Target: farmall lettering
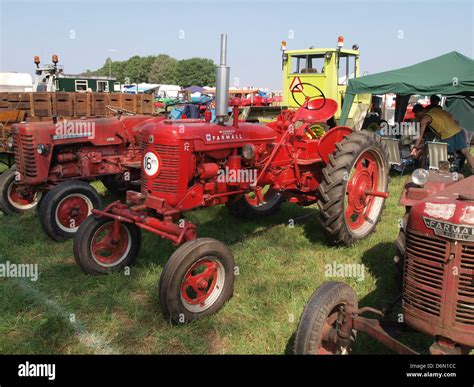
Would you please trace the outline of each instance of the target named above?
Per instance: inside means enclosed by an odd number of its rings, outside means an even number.
[[[424,222],[427,228],[432,229],[437,236],[442,236],[451,239],[465,241],[474,241],[474,228],[467,226],[458,224],[454,224],[447,222],[443,222],[433,219],[423,217]]]
[[[206,142],[210,143],[215,142],[225,142],[230,141],[243,140],[244,139],[243,134],[238,132],[237,133],[235,129],[228,129],[224,130],[221,130],[217,135],[215,134],[206,133],[205,138]]]

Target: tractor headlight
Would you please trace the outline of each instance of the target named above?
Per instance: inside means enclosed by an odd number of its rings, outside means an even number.
[[[253,144],[245,144],[242,148],[242,155],[244,159],[249,160],[254,159],[255,155],[255,148]]]
[[[37,150],[38,154],[43,155],[47,153],[47,148],[44,144],[40,144],[37,146]]]
[[[6,141],[7,148],[11,151],[13,150],[14,144],[13,137],[11,136],[9,136]]]
[[[419,186],[423,186],[428,182],[429,176],[429,172],[426,170],[421,168],[417,168],[412,174],[411,178],[413,183]]]

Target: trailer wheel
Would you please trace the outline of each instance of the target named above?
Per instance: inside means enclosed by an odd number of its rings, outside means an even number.
[[[136,225],[123,222],[119,222],[119,237],[117,241],[114,241],[114,220],[106,217],[97,218],[91,214],[80,226],[78,231],[75,236],[73,244],[73,251],[76,262],[81,267],[83,271],[89,274],[105,274],[122,270],[124,267],[132,265],[139,252],[141,243],[141,231]]]
[[[353,289],[348,285],[342,282],[330,281],[323,284],[314,292],[304,309],[295,335],[294,350],[295,354],[348,354],[355,339],[357,332],[353,329],[349,337],[345,339],[338,335],[338,329],[340,332],[340,324],[344,313],[344,309],[349,306],[357,310],[358,306],[357,297]]]
[[[336,151],[329,156],[329,162],[322,172],[322,181],[319,187],[319,218],[330,241],[336,244],[343,244],[348,246],[359,240],[364,238],[374,231],[384,207],[385,198],[381,196],[387,192],[389,179],[386,146],[374,135],[363,130],[352,134],[336,145]]]
[[[33,187],[18,183],[16,180],[16,167],[14,166],[4,171],[0,176],[0,208],[5,214],[10,215],[26,213],[35,210],[42,198],[42,192],[37,190]]]
[[[165,316],[169,318],[173,323],[187,323],[215,313],[231,298],[233,291],[235,262],[232,255],[228,248],[219,241],[209,238],[199,238],[192,241],[187,242],[177,249],[165,265],[160,280],[159,291],[161,308]]]
[[[231,200],[225,204],[231,214],[238,218],[248,220],[253,220],[261,217],[268,216],[278,211],[283,203],[284,199],[281,193],[268,187],[264,187],[264,203],[260,203],[254,193],[242,195],[238,198]]]
[[[101,200],[99,195],[95,189],[88,183],[83,181],[74,180],[61,183],[47,193],[39,209],[40,213],[40,222],[45,232],[55,241],[62,241],[74,237],[80,225],[91,213],[92,209],[101,207]]]

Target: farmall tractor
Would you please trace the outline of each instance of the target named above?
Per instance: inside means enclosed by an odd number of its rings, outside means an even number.
[[[141,125],[148,121],[157,122],[164,118],[150,118],[150,116],[122,116],[125,111],[119,111],[117,118],[62,120],[55,122],[42,122],[20,123],[12,127],[10,143],[15,155],[15,165],[0,176],[0,209],[7,214],[17,214],[33,210],[38,206],[41,224],[48,235],[56,241],[62,241],[73,236],[81,223],[91,212],[92,208],[101,208],[101,198],[89,182],[99,178],[109,190],[116,191],[125,190],[135,183],[139,190],[140,180],[140,169],[142,156],[140,139]]]
[[[232,254],[224,244],[211,238],[198,238],[195,224],[183,219],[183,213],[198,208],[225,204],[232,214],[245,218],[253,218],[276,211],[283,200],[302,205],[319,203],[321,220],[329,240],[348,245],[372,233],[379,218],[387,195],[388,169],[383,145],[372,136],[361,132],[354,132],[348,127],[333,127],[318,139],[310,128],[317,123],[324,126],[337,110],[337,103],[329,99],[318,89],[315,95],[306,97],[304,103],[295,111],[284,111],[275,122],[265,125],[238,121],[238,101],[234,101],[234,118],[228,122],[228,99],[229,69],[226,65],[226,35],[222,35],[220,64],[217,68],[216,107],[217,124],[202,120],[166,120],[159,122],[147,122],[142,128],[143,144],[141,193],[128,191],[126,203],[114,202],[103,210],[96,210],[81,224],[74,240],[74,255],[77,262],[86,273],[96,274],[122,270],[133,263],[139,251],[141,230],[145,230],[169,240],[178,247],[163,269],[160,281],[160,301],[163,312],[173,322],[188,322],[216,312],[232,295],[235,265]],[[255,176],[251,179],[225,178],[227,176]]]
[[[403,265],[403,290],[401,296],[384,311],[368,307],[359,307],[356,294],[350,286],[341,282],[326,282],[317,289],[304,309],[295,338],[295,352],[299,354],[349,354],[357,333],[363,332],[399,354],[417,354],[417,352],[394,337],[393,322],[388,318],[399,298],[402,302],[402,315],[397,317],[398,328],[394,331],[415,330],[434,338],[434,342],[429,349],[430,354],[468,354],[474,343],[474,177],[463,179],[462,175],[449,173],[449,165],[445,165],[440,172],[417,170],[412,174],[412,181],[406,184],[400,203],[407,208],[396,244],[398,252],[396,263]],[[364,317],[369,313],[378,315],[379,319]]]

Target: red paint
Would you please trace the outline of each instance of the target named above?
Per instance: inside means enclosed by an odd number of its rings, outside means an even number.
[[[189,269],[186,274],[181,285],[181,295],[186,302],[191,305],[199,305],[203,306],[205,302],[209,297],[214,289],[218,279],[217,262],[210,260],[200,260]]]

